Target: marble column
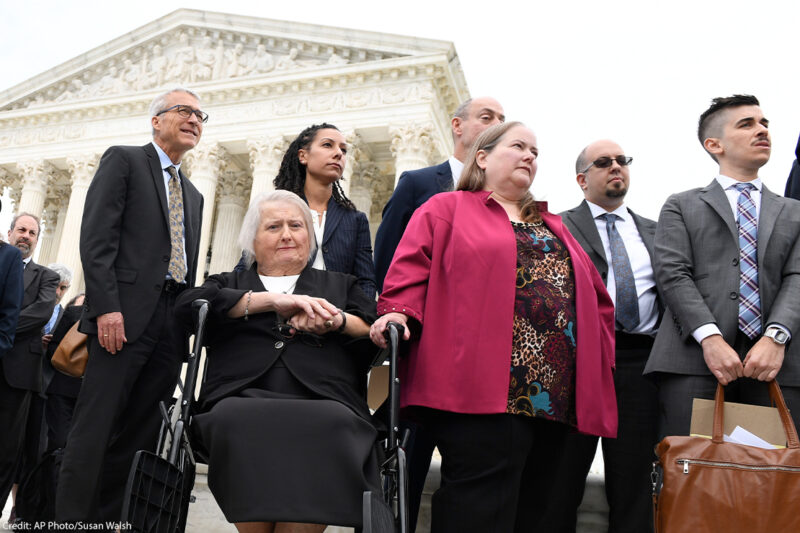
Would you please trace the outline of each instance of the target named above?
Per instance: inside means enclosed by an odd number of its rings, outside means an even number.
[[[50,180],[47,193],[42,219],[44,227],[39,240],[39,253],[37,261],[41,264],[46,265],[56,261],[60,236],[59,232],[63,227],[70,190],[70,181],[67,175],[60,172]]]
[[[189,168],[190,177],[191,181],[203,196],[204,200],[202,227],[199,244],[198,262],[195,279],[197,285],[202,284],[205,278],[206,266],[206,260],[211,240],[211,232],[215,207],[215,200],[218,178],[227,163],[229,157],[227,152],[218,142],[199,146],[186,154],[184,161]]]
[[[49,163],[43,160],[22,162],[17,164],[22,176],[22,183],[20,200],[17,205],[17,213],[25,212],[30,213],[38,217],[42,215],[44,208],[48,188],[48,184],[52,176],[57,173],[56,169]]]
[[[218,190],[218,196],[216,216],[212,246],[212,253],[209,270],[210,274],[231,271],[238,262],[241,255],[241,248],[238,242],[238,238],[244,217],[251,188],[246,171],[223,172]]]
[[[391,151],[395,159],[395,187],[400,176],[403,172],[430,166],[430,161],[434,148],[434,144],[432,136],[432,126],[412,124],[406,125],[390,126],[389,131],[391,138]]]
[[[70,177],[71,189],[58,245],[58,251],[56,261],[65,265],[73,271],[73,278],[70,289],[64,296],[63,301],[67,301],[80,291],[83,286],[83,274],[79,251],[81,224],[87,191],[99,161],[99,154],[87,154],[67,159]],[[102,231],[103,227],[96,230]]]
[[[279,170],[282,159],[289,143],[280,135],[250,139],[247,143],[252,174],[252,184],[248,204],[259,194],[263,192],[274,190],[273,182]]]

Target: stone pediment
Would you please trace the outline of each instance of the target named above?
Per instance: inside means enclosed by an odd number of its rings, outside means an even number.
[[[53,104],[79,103],[84,100],[94,102],[106,97],[117,98],[174,86],[188,86],[202,90],[203,86],[257,77],[290,77],[308,70],[340,70],[349,66],[413,56],[445,56],[448,61],[455,55],[452,43],[339,28],[193,10],[181,9],[0,93],[0,111],[20,110]]]

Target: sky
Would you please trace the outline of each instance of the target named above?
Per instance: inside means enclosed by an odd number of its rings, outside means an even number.
[[[454,42],[472,96],[490,95],[502,102],[509,120],[520,120],[535,131],[539,145],[539,169],[532,188],[536,198],[549,201],[550,211],[557,212],[573,207],[583,199],[575,180],[574,159],[586,144],[603,137],[617,141],[633,159],[628,207],[654,220],[669,194],[710,183],[718,170],[696,139],[696,121],[713,97],[741,93],[756,94],[769,121],[773,144],[772,157],[760,174],[766,186],[782,194],[800,131],[800,71],[797,67],[799,1],[675,0],[669,2],[608,0],[546,2],[509,0],[445,2],[409,0],[390,2],[352,0],[254,1],[243,0],[179,2],[168,0],[127,2],[0,0],[0,92],[182,7],[444,40]],[[0,217],[0,227],[6,227],[7,209]]]

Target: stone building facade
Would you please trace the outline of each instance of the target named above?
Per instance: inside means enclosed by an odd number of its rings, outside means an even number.
[[[151,138],[147,107],[154,96],[172,87],[185,86],[197,92],[210,118],[198,147],[186,156],[184,170],[206,199],[199,253],[208,259],[199,266],[198,276],[232,269],[240,254],[236,240],[243,215],[252,196],[271,187],[286,145],[306,126],[325,121],[339,126],[350,144],[343,188],[359,209],[368,214],[374,236],[383,209],[401,172],[441,162],[451,153],[450,115],[469,94],[454,46],[449,42],[202,11],[181,9],[0,93],[0,183],[13,202],[13,212],[28,211],[43,217],[39,263],[62,262],[76,271],[71,294],[83,289],[78,246],[81,218],[87,190],[103,150],[114,144],[146,144]]]

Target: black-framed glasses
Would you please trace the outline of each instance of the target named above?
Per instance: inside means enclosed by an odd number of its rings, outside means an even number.
[[[193,113],[201,123],[206,123],[209,117],[208,114],[198,109],[194,109],[191,107],[186,105],[178,104],[162,110],[156,113],[156,117],[157,116],[167,112],[174,110],[180,117],[185,118],[189,118]]]
[[[632,162],[633,158],[628,156],[622,155],[617,156],[612,158],[613,157],[604,156],[597,159],[584,169],[580,173],[585,173],[593,166],[600,168],[606,168],[610,167],[615,160],[620,166],[629,166]]]
[[[297,339],[307,345],[314,347],[322,347],[322,338],[312,333],[299,331],[287,323],[282,322],[278,322],[273,326],[273,330],[282,338],[288,340],[293,340]]]

